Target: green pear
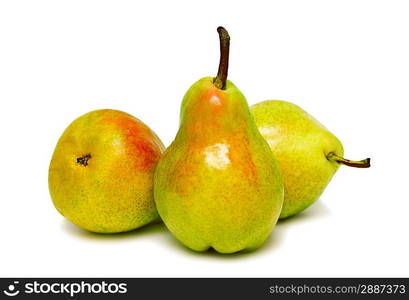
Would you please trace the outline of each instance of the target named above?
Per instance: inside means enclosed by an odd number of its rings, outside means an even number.
[[[169,146],[159,161],[154,178],[154,199],[160,216],[167,227],[178,240],[191,249],[198,251],[203,251],[212,248],[221,253],[231,253],[243,250],[252,250],[257,248],[267,239],[278,219],[283,203],[283,184],[278,164],[267,144],[258,131],[250,112],[246,99],[233,83],[227,80],[229,44],[229,36],[225,28],[219,27],[221,55],[217,78],[206,77],[193,84],[184,96],[181,108],[180,128],[173,143]]]
[[[360,161],[352,161],[342,158],[344,153],[342,144],[336,137],[314,118],[298,106],[288,102],[276,100],[271,100],[252,105],[251,111],[260,132],[266,140],[279,162],[285,186],[285,197],[280,219],[292,216],[304,210],[318,199],[341,164],[361,168],[366,168],[370,166],[370,158]]]
[[[140,120],[122,111],[107,109],[93,111],[81,116],[75,120],[65,129],[56,146],[49,167],[49,189],[52,200],[57,210],[70,221],[74,224],[89,231],[101,233],[113,233],[129,231],[145,225],[158,219],[153,197],[153,176],[156,165],[164,149],[162,142],[154,132]]]

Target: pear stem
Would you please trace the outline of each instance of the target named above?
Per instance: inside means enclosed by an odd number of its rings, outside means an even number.
[[[86,166],[88,165],[88,161],[91,157],[91,154],[87,154],[81,157],[77,158],[77,163],[81,165]]]
[[[230,37],[226,29],[220,26],[216,29],[219,35],[220,45],[220,59],[218,71],[217,76],[215,77],[213,82],[217,88],[224,90],[226,88],[226,84],[228,73],[229,55],[230,41]]]
[[[332,152],[327,155],[327,159],[331,161],[335,161],[335,162],[343,164],[351,167],[362,168],[369,168],[370,166],[370,158],[365,159],[360,161],[354,161],[343,158],[336,155]]]

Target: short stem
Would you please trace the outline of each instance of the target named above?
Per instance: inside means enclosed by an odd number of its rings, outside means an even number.
[[[370,166],[370,158],[365,159],[360,161],[354,161],[343,158],[338,156],[331,152],[327,155],[327,159],[331,161],[335,161],[335,162],[343,164],[351,167],[362,168],[369,168]]]
[[[81,165],[86,166],[88,165],[88,161],[91,157],[91,154],[87,154],[81,157],[77,158],[77,163]]]
[[[224,90],[226,87],[226,83],[228,74],[229,54],[230,41],[230,37],[226,29],[220,26],[217,29],[219,35],[220,45],[220,59],[218,71],[217,75],[214,79],[214,83],[217,88]]]

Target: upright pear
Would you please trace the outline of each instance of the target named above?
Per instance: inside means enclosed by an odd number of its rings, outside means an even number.
[[[250,112],[246,99],[233,83],[227,80],[229,45],[229,36],[225,28],[219,27],[221,56],[218,74],[215,78],[205,77],[193,84],[184,96],[181,108],[180,127],[175,139],[160,159],[154,175],[154,198],[159,214],[167,227],[178,240],[193,250],[202,251],[212,248],[221,253],[231,253],[243,250],[252,250],[258,248],[268,237],[277,221],[283,202],[283,184],[278,164],[267,144],[258,131]]]
[[[362,168],[370,167],[370,158],[360,161],[352,161],[342,158],[344,153],[342,144],[335,136],[313,117],[296,105],[285,101],[271,100],[252,105],[251,110],[259,130],[268,143],[280,164],[285,186],[285,197],[280,219],[292,216],[304,210],[318,199],[341,164]]]

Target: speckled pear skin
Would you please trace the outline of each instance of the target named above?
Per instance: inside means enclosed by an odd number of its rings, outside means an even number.
[[[292,216],[304,210],[318,199],[339,167],[338,163],[326,159],[327,154],[332,152],[339,156],[343,156],[343,147],[340,141],[320,123],[297,105],[285,101],[271,100],[252,105],[251,111],[260,132],[268,143],[280,165],[285,187],[285,192],[283,208],[280,217],[282,219]]]
[[[283,184],[278,164],[268,146],[258,131],[249,110],[246,100],[239,90],[228,80],[225,90],[215,88],[212,77],[206,77],[193,84],[183,99],[181,110],[180,128],[175,139],[165,152],[159,162],[155,173],[154,190],[155,202],[159,213],[166,226],[176,238],[186,246],[196,251],[205,251],[211,247],[221,253],[231,253],[243,250],[255,250],[267,239],[278,219],[283,201]]]
[[[153,198],[153,178],[154,170],[164,148],[163,144],[153,131],[138,119],[124,112],[106,109],[89,112],[74,121],[66,129],[60,138],[54,152],[49,169],[49,188],[52,200],[57,210],[70,221],[80,227],[93,232],[104,233],[112,233],[129,231],[149,223],[158,218]],[[92,155],[85,165],[77,163],[77,158],[88,154]]]

